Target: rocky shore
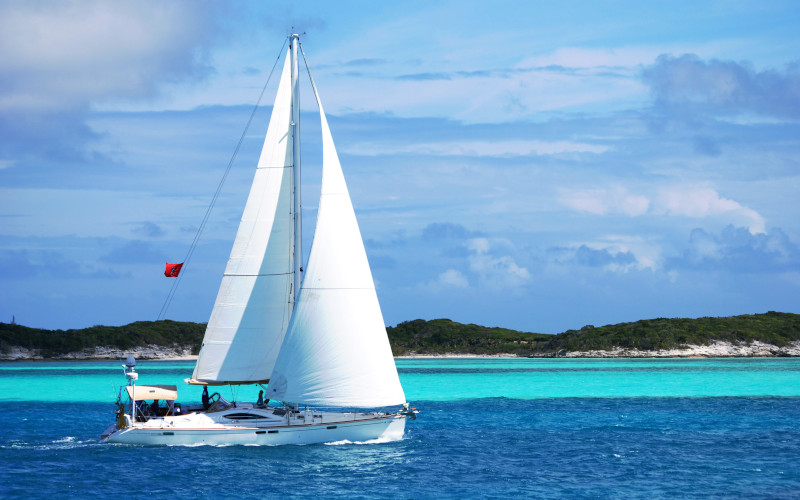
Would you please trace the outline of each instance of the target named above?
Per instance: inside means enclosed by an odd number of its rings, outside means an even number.
[[[800,341],[790,343],[785,346],[778,346],[757,341],[746,343],[737,344],[729,342],[719,341],[708,345],[689,345],[682,348],[647,351],[632,349],[596,350],[584,351],[563,351],[558,353],[544,354],[534,357],[550,358],[554,357],[567,358],[693,358],[716,357],[800,357]],[[518,357],[514,354],[481,355],[479,354],[461,353],[422,354],[410,353],[403,356],[396,356],[400,359],[411,358],[433,359],[440,358],[499,358]]]
[[[635,349],[624,349],[564,352],[558,353],[558,357],[575,358],[681,358],[704,357],[795,357],[800,356],[800,342],[792,342],[785,346],[778,346],[757,341],[749,343],[735,344],[730,342],[718,341],[707,345],[693,345],[680,348],[650,351],[643,351]]]
[[[11,348],[8,353],[0,353],[0,361],[47,361],[72,360],[79,361],[124,359],[128,356],[133,356],[138,360],[196,360],[198,355],[192,355],[190,346],[181,346],[176,344],[172,346],[141,346],[129,349],[122,349],[106,346],[101,346],[68,353],[57,357],[44,357],[39,349],[28,349],[16,346]]]
[[[541,358],[673,358],[732,357],[800,357],[800,341],[793,342],[785,346],[778,346],[757,341],[739,344],[719,341],[706,345],[691,345],[680,348],[650,351],[627,349],[576,351],[542,354]],[[0,353],[0,361],[45,361],[72,360],[79,361],[124,359],[128,356],[133,356],[139,360],[178,360],[191,361],[197,359],[197,355],[191,355],[191,347],[176,345],[170,346],[154,346],[138,347],[126,350],[105,346],[84,349],[57,357],[44,357],[39,350],[14,347],[7,353]],[[449,352],[445,353],[427,353],[423,354],[413,353],[397,357],[398,359],[473,358],[505,358],[518,357],[514,354],[504,353],[493,355]]]

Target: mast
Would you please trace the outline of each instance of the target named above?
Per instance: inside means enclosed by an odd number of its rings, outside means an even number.
[[[290,297],[291,302],[295,305],[300,290],[302,267],[302,227],[301,198],[300,137],[299,133],[300,117],[299,84],[299,67],[298,56],[299,34],[291,34],[291,93],[292,97],[291,112],[292,146],[293,180],[293,198],[294,204],[293,208],[294,226],[294,247],[292,297]]]

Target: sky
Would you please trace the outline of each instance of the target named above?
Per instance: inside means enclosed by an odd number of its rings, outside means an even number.
[[[289,32],[298,32],[329,121],[366,246],[386,324],[436,318],[545,333],[660,317],[724,316],[779,311],[800,313],[800,8],[796,1],[629,2],[625,1],[406,1],[402,2],[18,1],[2,0],[0,8],[0,321],[41,328],[65,329],[157,319],[173,281],[163,276],[164,263],[183,261],[265,84],[265,94],[165,317],[176,320],[207,322],[254,173],[281,67],[269,78]],[[302,85],[304,248],[307,257],[319,193],[319,119],[308,83]]]

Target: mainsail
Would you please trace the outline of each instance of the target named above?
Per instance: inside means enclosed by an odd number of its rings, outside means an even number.
[[[193,382],[216,384],[264,382],[269,379],[292,313],[292,299],[294,236],[292,186],[292,103],[290,59],[288,51],[266,137],[252,186],[203,341],[198,360],[192,376]]]
[[[312,80],[320,111],[323,145],[323,168],[320,203],[313,241],[306,270],[295,309],[270,381],[270,397],[278,400],[328,406],[378,407],[405,403],[405,396],[399,381],[363,243],[348,191],[322,105]]]

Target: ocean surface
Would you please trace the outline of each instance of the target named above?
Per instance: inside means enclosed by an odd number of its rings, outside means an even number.
[[[421,413],[416,421],[409,421],[402,441],[376,444],[340,443],[302,446],[150,447],[98,444],[99,434],[112,422],[116,392],[125,379],[119,362],[0,363],[0,498],[62,498],[90,496],[94,498],[267,498],[303,495],[320,498],[800,498],[800,359],[494,359],[401,359],[396,361],[407,398]],[[201,389],[181,383],[192,372],[192,362],[144,362],[138,363],[139,383],[178,384],[180,402],[199,401]],[[243,387],[235,396],[239,401],[254,401],[258,387]],[[230,400],[234,395],[226,387],[221,393]]]

